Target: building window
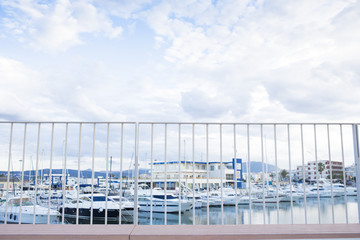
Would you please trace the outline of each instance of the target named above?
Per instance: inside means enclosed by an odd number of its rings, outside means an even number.
[[[215,166],[211,166],[210,169],[212,171],[216,170],[215,169]]]
[[[233,180],[233,176],[234,178],[233,174],[226,174],[226,180]]]

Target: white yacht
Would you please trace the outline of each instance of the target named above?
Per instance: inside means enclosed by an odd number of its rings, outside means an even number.
[[[33,215],[35,209],[35,223],[40,224],[46,224],[48,221],[48,214],[50,217],[50,224],[58,221],[59,212],[55,210],[44,207],[34,203],[34,199],[28,196],[23,196],[22,198],[19,196],[10,198],[7,202],[4,202],[0,207],[0,221],[4,222],[5,218],[6,206],[7,208],[6,222],[11,223],[19,223],[20,219],[20,211],[21,213],[21,223],[25,223],[33,224]]]
[[[140,211],[153,212],[159,212],[164,213],[165,211],[165,205],[166,207],[166,212],[169,213],[178,213],[181,207],[181,212],[184,212],[188,210],[192,207],[192,202],[185,199],[180,199],[174,195],[172,194],[154,194],[151,196],[139,196],[138,201],[139,206],[140,204]]]
[[[128,199],[124,197],[116,196],[109,196],[108,198],[115,202],[119,204],[121,204],[121,214],[124,216],[133,216],[134,212],[134,202],[133,202]],[[138,204],[137,208],[140,209],[140,207]]]
[[[89,219],[91,216],[91,208],[92,206],[93,219],[97,219],[104,220],[105,218],[105,211],[107,208],[107,216],[108,220],[117,220],[119,217],[119,211],[122,206],[108,198],[106,202],[106,196],[102,194],[93,194],[93,196],[90,194],[81,194],[78,199],[74,198],[69,201],[66,201],[64,205],[59,207],[59,211],[61,215],[64,208],[64,216],[71,218],[76,218],[77,214],[77,206],[79,206],[79,219]]]

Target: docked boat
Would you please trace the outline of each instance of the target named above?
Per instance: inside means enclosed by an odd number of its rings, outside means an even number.
[[[140,206],[140,211],[142,211],[151,212],[149,211],[163,213],[165,212],[165,205],[166,207],[166,212],[169,213],[178,213],[180,209],[182,213],[188,210],[192,207],[192,202],[185,199],[180,199],[172,194],[155,194],[151,196],[140,196],[138,199],[138,203]]]
[[[197,195],[197,193],[194,197],[193,194],[189,194],[183,197],[183,198],[187,200],[192,203],[195,203],[195,205],[194,205],[196,209],[197,209],[201,208],[203,204],[203,200],[200,195]]]
[[[6,221],[9,223],[19,223],[20,219],[20,213],[21,215],[21,223],[26,224],[32,224],[34,219],[34,210],[35,212],[35,223],[40,224],[44,224],[48,223],[48,215],[50,218],[50,224],[58,221],[59,212],[55,210],[44,207],[34,203],[34,199],[30,197],[26,196],[22,197],[18,196],[10,198],[7,202],[4,202],[0,207],[0,221],[4,222],[5,218],[6,206],[7,208]]]
[[[108,198],[115,202],[116,203],[121,204],[121,214],[124,216],[133,216],[135,207],[133,206],[135,206],[134,202],[133,202],[128,199],[124,197],[116,196],[109,196]],[[140,209],[140,207],[138,204],[137,208]]]
[[[105,220],[105,216],[106,208],[107,210],[107,216],[108,220],[114,220],[114,221],[119,219],[119,213],[121,206],[113,201],[108,197],[106,202],[106,196],[102,194],[93,194],[93,196],[90,194],[81,194],[78,199],[74,199],[65,202],[65,204],[59,207],[59,211],[62,215],[64,209],[64,216],[71,218],[76,218],[77,214],[77,205],[79,208],[79,219],[89,219],[91,216],[91,208],[93,215],[93,219]]]

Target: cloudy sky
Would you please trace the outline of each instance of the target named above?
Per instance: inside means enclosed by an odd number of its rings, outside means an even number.
[[[0,120],[65,121],[146,121],[273,122],[322,122],[360,122],[360,0],[309,0],[295,1],[273,0],[210,1],[194,0],[170,1],[126,0],[122,1],[62,0],[53,1],[17,0],[0,0]]]

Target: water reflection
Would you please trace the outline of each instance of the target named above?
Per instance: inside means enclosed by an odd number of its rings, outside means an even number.
[[[294,224],[305,224],[305,216],[308,224],[318,224],[320,219],[320,224],[333,223],[333,218],[335,223],[346,223],[346,211],[348,215],[348,223],[358,223],[357,196],[349,196],[347,199],[347,211],[344,197],[338,197],[333,199],[334,203],[332,208],[332,198],[321,198],[319,204],[316,198],[307,199],[306,206],[306,215],[305,212],[305,202],[302,200],[292,203],[280,203],[278,207],[277,204],[265,204],[265,210],[262,205],[252,205],[251,210],[249,205],[238,205],[238,224],[290,224],[292,218]],[[223,211],[223,223],[231,225],[236,223],[236,210],[235,206],[224,206]],[[222,224],[221,213],[221,207],[213,207],[209,209],[209,225],[215,225]],[[196,225],[207,225],[207,208],[196,209],[194,221]],[[165,217],[163,213],[152,213],[152,225],[161,225],[165,224]],[[181,224],[193,224],[193,219],[192,210],[181,213]],[[139,225],[150,225],[150,212],[139,212]],[[175,225],[179,224],[179,214],[166,214],[166,224],[171,225]],[[133,224],[133,219],[130,215],[122,218],[121,224]],[[72,224],[76,224],[76,219],[72,218],[65,218],[65,223]],[[79,224],[90,224],[89,219],[79,219]],[[104,224],[104,221],[94,220],[93,224]],[[108,224],[119,224],[119,221],[108,221]]]

